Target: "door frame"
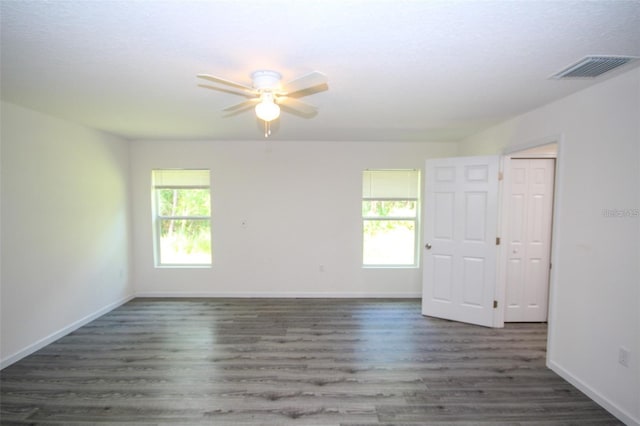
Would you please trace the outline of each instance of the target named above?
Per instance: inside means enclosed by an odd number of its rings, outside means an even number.
[[[503,161],[500,168],[504,172],[509,161],[513,158],[523,158],[523,151],[551,144],[556,144],[557,150],[555,157],[555,180],[553,194],[553,205],[551,239],[551,267],[549,281],[547,332],[547,367],[553,339],[556,305],[557,295],[555,289],[558,284],[557,273],[558,268],[557,247],[562,235],[558,225],[562,202],[562,192],[563,166],[564,134],[555,134],[519,144],[512,145],[504,149],[502,155]],[[498,278],[496,285],[496,300],[502,301],[503,309],[496,309],[494,323],[504,323],[504,304],[506,300],[506,267],[501,260],[505,257],[506,244],[501,244],[498,248],[499,261],[497,274]],[[503,220],[506,203],[502,203],[500,210],[499,225],[501,232],[506,226]],[[539,154],[537,158],[554,158]],[[504,179],[500,184],[501,189],[505,186]],[[536,157],[528,154],[528,159]]]

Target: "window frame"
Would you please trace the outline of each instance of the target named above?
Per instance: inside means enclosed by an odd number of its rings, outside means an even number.
[[[408,269],[416,269],[420,267],[420,245],[421,190],[421,174],[419,169],[368,169],[364,171],[374,172],[378,171],[383,172],[401,172],[412,171],[417,172],[417,189],[416,193],[417,197],[366,197],[362,194],[360,206],[361,210],[361,237],[362,249],[361,251],[362,267],[368,269],[382,268],[393,269],[401,268]],[[414,224],[413,264],[376,263],[365,263],[364,255],[365,245],[364,236],[365,221],[412,221]],[[392,202],[399,201],[404,201],[415,202],[416,207],[415,212],[415,216],[387,216],[383,217],[365,216],[362,210],[363,203],[367,201],[372,202],[378,201],[383,202],[388,201]]]
[[[155,185],[154,180],[154,173],[165,171],[206,171],[211,179],[211,173],[209,169],[152,169],[152,184],[153,228],[154,264],[155,268],[211,268],[213,263],[213,241],[212,228],[211,185]],[[161,252],[162,248],[161,241],[161,225],[164,220],[182,220],[205,221],[209,221],[210,244],[210,261],[207,263],[162,263],[162,257]],[[170,215],[160,215],[160,209],[158,191],[163,189],[180,190],[208,190],[209,200],[209,215],[202,216],[198,215],[190,216],[178,215],[174,216]]]

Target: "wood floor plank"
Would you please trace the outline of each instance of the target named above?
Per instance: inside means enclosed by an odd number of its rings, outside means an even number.
[[[68,425],[235,424],[256,425],[417,425],[540,425],[614,425],[622,423],[546,367],[546,324],[509,324],[505,329],[489,329],[421,316],[418,299],[136,299],[79,329],[0,372],[0,424]]]

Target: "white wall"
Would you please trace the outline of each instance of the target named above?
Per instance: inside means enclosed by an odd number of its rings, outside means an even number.
[[[115,137],[4,102],[1,106],[1,154],[2,178],[1,241],[2,259],[0,297],[1,301],[1,340],[0,359],[4,367],[97,315],[101,314],[125,300],[133,293],[129,278],[129,259],[128,142]]]
[[[640,69],[636,69],[497,126],[460,143],[461,155],[494,154],[521,144],[559,139],[559,168],[554,235],[548,363],[551,368],[576,385],[629,424],[640,424],[640,217],[608,218],[603,216],[603,209],[639,209],[640,202]],[[630,366],[626,368],[617,363],[621,345],[631,350]]]
[[[136,266],[134,278],[137,293],[142,295],[279,296],[419,296],[421,292],[421,269],[362,269],[361,264],[361,219],[362,171],[367,168],[422,168],[425,158],[454,155],[458,144],[436,143],[359,142],[292,142],[273,140],[266,141],[188,142],[134,141],[131,148],[134,245],[133,262]],[[154,268],[152,241],[150,171],[155,168],[210,168],[212,177],[213,243],[213,267],[209,269]],[[244,219],[247,223],[246,229],[240,225]]]

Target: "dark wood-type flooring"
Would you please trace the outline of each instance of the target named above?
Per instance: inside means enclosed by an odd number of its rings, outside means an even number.
[[[545,367],[546,324],[509,324],[505,329],[491,329],[424,317],[420,313],[419,299],[135,299],[0,372],[0,416],[2,425],[21,424],[150,424],[380,425],[597,425],[620,424],[613,416]]]

